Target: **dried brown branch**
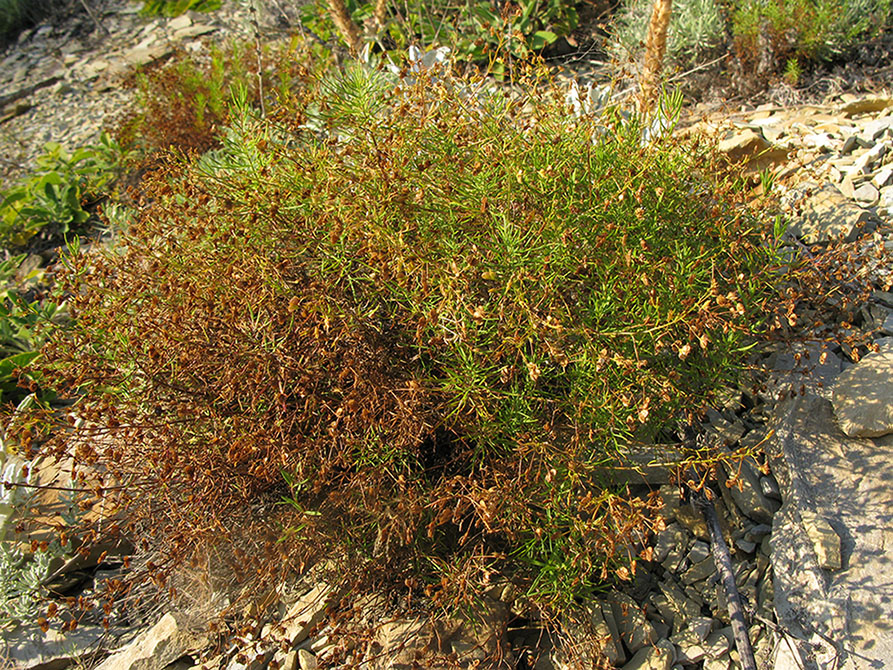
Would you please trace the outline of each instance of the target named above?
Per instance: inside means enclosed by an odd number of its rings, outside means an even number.
[[[640,112],[644,114],[651,111],[658,96],[659,80],[666,51],[668,29],[672,7],[672,0],[655,0],[646,39],[645,58],[644,67],[640,82],[640,91],[639,106]]]
[[[328,0],[328,4],[331,16],[340,34],[347,44],[351,52],[357,53],[361,50],[362,44],[360,29],[351,17],[343,0]]]
[[[713,502],[708,496],[713,493],[708,489],[704,489],[693,494],[694,505],[701,512],[708,529],[715,565],[726,596],[727,606],[736,646],[743,670],[756,670],[757,666],[744,617],[743,610],[732,567],[730,554],[721,531]]]

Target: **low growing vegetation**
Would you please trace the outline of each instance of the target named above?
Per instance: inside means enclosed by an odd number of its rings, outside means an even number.
[[[800,61],[831,58],[842,54],[858,40],[878,36],[890,27],[893,16],[891,0],[773,0],[769,2],[758,0],[743,0],[735,4],[731,14],[732,28],[736,56],[748,67],[755,69],[759,58],[770,59],[776,70],[791,60]]]
[[[145,0],[142,9],[142,13],[148,15],[159,15],[169,17],[176,17],[188,11],[209,12],[219,9],[222,5],[222,0]]]
[[[889,0],[736,0],[724,3],[711,0],[682,0],[673,4],[667,56],[670,63],[680,69],[701,66],[705,60],[728,51],[733,59],[729,62],[748,75],[785,75],[790,81],[794,71],[808,62],[839,58],[860,42],[878,37],[890,27],[893,16]],[[621,59],[637,58],[641,51],[652,3],[644,0],[632,0],[623,4],[616,17],[612,37],[613,52]]]
[[[498,575],[513,581],[533,606],[553,615],[612,576],[629,577],[652,521],[653,500],[615,481],[611,468],[632,468],[630,454],[659,443],[666,458],[680,458],[678,440],[665,430],[691,418],[736,371],[763,316],[773,252],[753,218],[735,207],[735,193],[700,168],[710,156],[672,141],[644,143],[641,124],[618,113],[577,118],[529,80],[523,100],[438,70],[397,79],[371,66],[351,65],[340,75],[302,78],[299,91],[266,119],[252,112],[244,92],[222,146],[198,160],[174,159],[150,176],[138,219],[109,247],[71,255],[60,287],[70,297],[74,327],[54,333],[41,361],[41,375],[79,402],[70,423],[49,412],[41,425],[29,414],[19,449],[61,453],[76,443],[82,483],[125,513],[115,531],[134,541],[146,561],[143,576],[169,587],[178,567],[214,551],[257,594],[257,584],[329,559],[344,582],[365,588],[376,581],[398,587],[433,606],[471,603]],[[130,588],[119,582],[107,592],[110,609]]]
[[[27,28],[68,4],[67,0],[0,0],[0,49],[17,38],[21,30]]]
[[[304,50],[299,52],[297,42],[293,42],[263,47],[261,57],[262,81],[257,79],[258,55],[253,44],[233,42],[219,48],[211,47],[208,55],[203,57],[182,55],[162,67],[137,74],[133,82],[136,88],[136,98],[133,110],[126,114],[114,133],[122,145],[142,156],[172,149],[202,153],[219,144],[221,135],[229,121],[233,98],[241,91],[253,105],[259,105],[262,93],[268,101],[287,100],[295,81],[306,76]]]
[[[22,248],[38,233],[48,236],[63,236],[74,228],[87,222],[90,217],[89,207],[111,190],[110,186],[120,175],[121,149],[117,142],[104,133],[97,145],[81,148],[71,153],[56,142],[47,143],[44,153],[36,159],[36,169],[27,179],[0,194],[0,245],[7,248]]]
[[[448,0],[413,0],[403,3],[362,3],[353,0],[345,3],[346,10],[357,25],[369,25],[379,7],[383,10],[383,26],[379,39],[386,48],[404,49],[413,44],[439,44],[451,47],[457,60],[488,62],[496,52],[506,52],[521,58],[540,51],[574,29],[579,21],[576,3],[570,0],[522,0],[516,3],[499,5],[485,1],[473,2],[455,2]],[[327,8],[327,0],[316,0],[302,8],[302,23],[317,34],[327,39],[337,38],[337,33]]]

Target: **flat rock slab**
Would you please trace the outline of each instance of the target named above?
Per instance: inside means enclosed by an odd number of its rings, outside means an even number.
[[[847,437],[834,420],[831,402],[811,394],[785,401],[777,406],[771,450],[773,467],[786,501],[773,520],[772,545],[776,611],[780,624],[813,643],[826,637],[835,642],[822,650],[798,643],[805,669],[835,667],[841,670],[863,670],[887,667],[893,656],[893,562],[888,555],[893,536],[893,435],[875,439]],[[822,568],[830,563],[819,553],[807,527],[815,518],[823,519],[840,539],[840,569]],[[836,666],[826,665],[836,656]]]
[[[857,364],[841,373],[833,386],[832,399],[835,413],[840,427],[845,434],[851,437],[877,437],[893,433],[893,351],[884,350],[864,356]]]
[[[806,200],[802,207],[802,215],[793,219],[789,227],[789,233],[802,239],[808,244],[813,244],[843,237],[846,241],[853,241],[861,230],[868,224],[876,221],[877,217],[873,212],[857,205],[836,186],[832,184],[825,184],[822,189]]]

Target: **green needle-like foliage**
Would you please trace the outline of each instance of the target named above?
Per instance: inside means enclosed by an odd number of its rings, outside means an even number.
[[[244,575],[295,568],[322,555],[337,561],[356,582],[383,576],[425,590],[437,604],[479,593],[495,571],[511,576],[540,606],[560,605],[631,559],[629,539],[647,529],[651,502],[604,478],[606,465],[630,465],[626,455],[652,442],[661,428],[693,413],[734,374],[753,331],[759,328],[772,251],[726,187],[710,177],[709,155],[671,141],[645,144],[639,124],[619,116],[574,119],[563,105],[534,89],[521,103],[473,83],[427,74],[383,87],[384,74],[371,71],[317,87],[311,81],[291,105],[259,121],[244,110],[220,148],[194,164],[183,161],[152,177],[140,217],[111,249],[73,257],[66,279],[77,327],[57,335],[45,354],[46,373],[82,393],[80,433],[101,433],[102,449],[80,439],[80,457],[102,461],[113,480],[133,482],[123,499],[135,534],[168,562],[154,560],[155,576],[162,584],[172,564],[209,544],[233,544],[232,556]],[[244,554],[244,536],[254,537],[253,555]]]

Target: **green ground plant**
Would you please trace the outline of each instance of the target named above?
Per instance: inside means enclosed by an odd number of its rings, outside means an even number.
[[[722,4],[711,0],[681,0],[673,3],[668,36],[667,58],[671,63],[681,66],[690,66],[726,43],[726,20]],[[615,17],[612,35],[612,51],[622,60],[636,58],[643,48],[653,3],[649,0],[634,0],[623,4]]]
[[[63,306],[46,295],[46,288],[42,286],[44,271],[39,267],[25,265],[26,255],[22,254],[0,262],[0,403],[17,402],[24,399],[27,392],[20,384],[23,374],[27,383],[29,366],[39,355],[39,350],[45,339],[45,332],[40,329],[48,324],[61,322],[65,314]]]
[[[525,57],[546,47],[573,30],[579,22],[576,3],[569,0],[522,0],[516,3],[503,5],[501,9],[490,2],[455,2],[451,0],[405,0],[388,6],[383,33],[380,38],[387,48],[402,51],[414,44],[448,46],[458,60],[489,61],[495,52],[508,52],[514,56]],[[325,39],[335,39],[336,31],[328,12],[325,0],[317,0],[306,5],[302,11],[302,23]],[[351,0],[345,4],[354,21],[362,26],[373,16],[375,3]]]
[[[113,182],[120,176],[121,147],[104,132],[97,145],[80,148],[70,153],[58,143],[52,142],[45,145],[45,153],[37,158],[35,171],[20,184],[0,193],[0,245],[10,248],[20,248],[27,244],[30,239],[41,232],[65,236],[72,228],[85,224],[90,217],[89,206],[103,195]]]
[[[127,489],[104,493],[128,514],[121,528],[150,559],[146,572],[158,585],[168,585],[176,565],[201,557],[209,546],[229,557],[230,568],[249,585],[299,571],[323,557],[332,560],[342,581],[360,588],[377,580],[407,590],[429,605],[446,607],[473,601],[499,574],[513,581],[533,605],[553,614],[615,574],[630,576],[656,501],[612,480],[611,468],[630,468],[630,453],[666,440],[661,428],[692,417],[733,376],[763,318],[774,257],[772,246],[726,184],[716,182],[708,154],[670,140],[644,143],[642,124],[614,112],[577,117],[544,90],[531,87],[520,101],[479,81],[459,80],[440,70],[400,79],[358,63],[341,75],[303,79],[288,103],[263,119],[251,111],[246,92],[221,147],[196,160],[180,159],[151,175],[140,215],[111,248],[71,255],[61,286],[71,298],[75,327],[55,333],[41,360],[41,372],[60,390],[79,398],[77,427],[54,420],[28,444],[53,453],[75,435],[79,460],[102,464],[103,480],[128,481]],[[666,458],[679,457],[675,444],[663,443]]]
[[[257,76],[257,53],[253,44],[234,42],[220,47],[212,46],[208,58],[181,54],[166,66],[137,74],[135,79],[136,95],[135,109],[123,118],[114,134],[121,144],[144,156],[157,152],[171,150],[203,152],[220,144],[220,135],[230,120],[231,101],[237,91],[245,90],[252,104],[259,105],[261,91]],[[261,66],[264,94],[271,100],[286,100],[294,81],[305,75],[303,70],[306,60],[298,50],[297,40],[263,47]]]
[[[67,7],[69,3],[65,0],[0,0],[0,47],[12,41],[18,36],[19,32],[53,13],[54,11]]]
[[[43,546],[28,547],[15,532],[15,521],[28,517],[29,506],[33,504],[34,489],[30,486],[35,483],[34,471],[27,462],[8,450],[4,440],[0,439],[0,480],[3,484],[0,488],[0,631],[9,630],[21,625],[37,621],[43,610],[47,579],[60,561],[70,558],[72,551],[71,543],[64,547],[57,537]],[[75,527],[83,513],[78,512],[76,492],[70,491],[59,497],[66,503],[62,515],[64,522]],[[34,395],[23,399],[18,406],[18,411],[26,411],[35,400]]]
[[[222,0],[146,0],[141,10],[144,15],[159,15],[169,17],[176,17],[188,11],[209,12],[219,9],[222,5]]]
[[[771,0],[767,2],[752,0],[738,0],[731,11],[731,20],[735,51],[738,58],[747,65],[754,66],[754,61],[766,52],[779,67],[785,65],[788,59],[828,59],[845,53],[857,40],[870,38],[881,34],[892,24],[891,0]]]
[[[891,4],[889,0],[734,0],[727,2],[708,0],[684,0],[674,3],[670,26],[667,58],[670,65],[680,68],[693,68],[711,55],[729,49],[745,73],[751,74],[763,67],[763,74],[784,74],[786,81],[797,83],[794,67],[800,67],[809,61],[826,60],[841,56],[861,41],[879,36],[891,26]],[[629,0],[622,5],[614,18],[610,49],[622,62],[638,59],[642,50],[652,3],[645,0]]]

